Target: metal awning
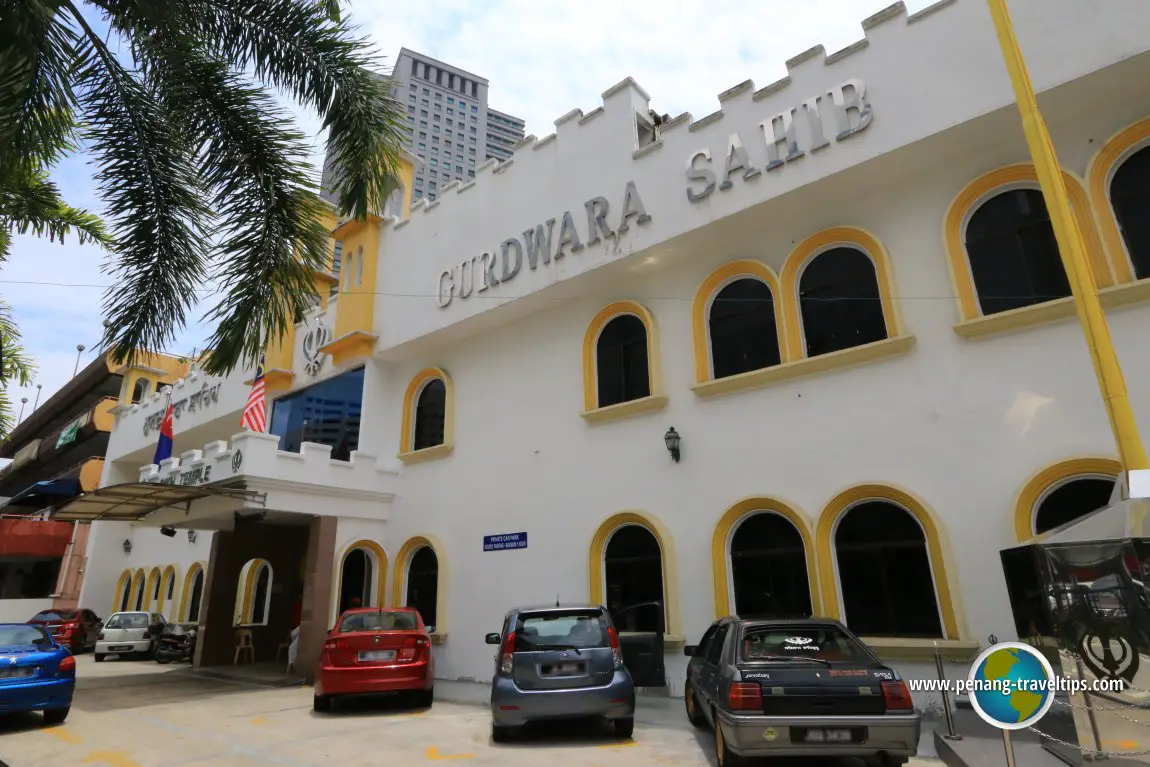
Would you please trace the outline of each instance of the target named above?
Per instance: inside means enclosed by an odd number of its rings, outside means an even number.
[[[210,485],[182,485],[136,482],[103,487],[68,501],[56,509],[51,516],[53,520],[86,522],[97,521],[139,521],[152,512],[168,507],[182,507],[187,511],[192,501],[209,497],[227,497],[245,501],[256,499],[260,493],[231,487],[214,487]]]
[[[81,487],[79,479],[74,477],[67,477],[36,482],[20,491],[9,499],[6,505],[17,506],[21,505],[42,507],[50,504],[57,500],[70,498],[81,494]]]

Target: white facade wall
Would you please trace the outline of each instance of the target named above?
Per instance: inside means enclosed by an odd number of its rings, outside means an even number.
[[[27,621],[38,612],[51,608],[53,600],[49,598],[43,599],[8,599],[0,600],[0,623],[23,623]]]
[[[1037,471],[1067,458],[1114,455],[1114,446],[1080,329],[1073,318],[972,342],[953,330],[959,316],[942,236],[943,220],[955,195],[985,171],[1029,160],[985,4],[958,0],[908,22],[896,13],[869,26],[866,46],[825,61],[821,53],[789,67],[790,82],[756,98],[748,88],[722,101],[722,118],[665,130],[660,147],[636,152],[634,113],[646,114],[647,98],[631,83],[606,98],[603,113],[564,120],[551,141],[522,147],[500,172],[483,171],[474,188],[450,193],[382,236],[376,312],[377,357],[367,363],[359,450],[399,469],[397,498],[375,520],[340,518],[336,553],[365,538],[387,550],[389,600],[398,551],[414,535],[432,539],[441,549],[439,674],[444,678],[487,680],[493,652],[482,640],[512,605],[588,599],[590,543],[601,522],[620,512],[639,512],[666,532],[671,631],[693,642],[715,617],[711,543],[718,519],[735,503],[752,495],[779,499],[799,511],[812,534],[825,507],[840,491],[861,484],[884,484],[920,498],[937,524],[961,640],[1015,635],[997,551],[1016,544],[1013,510],[1022,487]],[[810,235],[833,226],[854,226],[874,234],[889,255],[896,313],[915,346],[904,356],[705,400],[693,393],[692,298],[709,273],[735,259],[757,259],[779,273],[794,246]],[[1104,141],[1143,117],[1150,89],[1150,19],[1141,0],[1109,0],[1104,11],[1069,0],[1017,0],[1010,8],[1064,168],[1081,177]],[[616,299],[641,302],[657,321],[665,409],[617,422],[590,424],[584,419],[582,346],[593,315]],[[709,148],[719,174],[731,134],[738,133],[757,167],[767,158],[759,122],[856,77],[864,82],[874,117],[867,129],[836,144],[829,105],[822,118],[831,145],[777,170],[690,203],[684,170],[695,151]],[[610,203],[609,225],[617,227],[628,181],[634,181],[650,220],[619,238],[532,270],[525,264],[511,282],[438,306],[437,275],[529,228],[570,210],[582,241],[588,240],[584,201],[602,194]],[[417,372],[432,365],[447,371],[454,385],[454,451],[441,459],[401,466],[398,460],[404,391]],[[1150,363],[1143,340],[1150,307],[1135,305],[1108,312],[1134,408],[1143,423],[1150,423]],[[153,529],[128,558],[118,549],[124,535],[94,530],[90,547],[113,574],[106,603],[121,569],[169,557],[185,566],[200,555],[180,536],[165,542]],[[130,478],[146,445],[114,439],[108,461]],[[483,535],[528,532],[526,550],[483,552]],[[669,690],[680,695],[685,659],[675,651],[667,653]],[[662,436],[672,424],[682,436],[682,462],[669,459]],[[239,416],[219,416],[206,440],[228,438]],[[237,413],[247,392],[241,376],[223,388]],[[336,503],[314,513],[341,515]],[[921,665],[907,663],[903,673],[923,673]]]

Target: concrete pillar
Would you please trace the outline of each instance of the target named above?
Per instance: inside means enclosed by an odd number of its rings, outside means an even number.
[[[338,518],[327,516],[317,516],[311,520],[305,566],[304,588],[300,629],[300,644],[296,670],[310,682],[314,681],[322,646],[330,626],[327,625],[330,612],[333,571]]]

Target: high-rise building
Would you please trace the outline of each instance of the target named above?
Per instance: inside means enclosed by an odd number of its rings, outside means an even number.
[[[511,157],[513,144],[524,137],[524,120],[488,108],[488,81],[484,78],[403,47],[394,62],[392,96],[406,106],[408,143],[411,151],[423,161],[422,167],[417,167],[414,179],[413,200],[425,197],[434,199],[444,186],[454,180],[467,181],[474,178],[477,165],[492,157],[502,160]]]

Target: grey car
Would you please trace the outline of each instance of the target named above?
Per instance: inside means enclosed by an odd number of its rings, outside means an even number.
[[[502,631],[486,635],[486,643],[500,647],[496,656],[491,702],[493,722],[492,737],[495,742],[506,742],[524,725],[532,721],[601,717],[611,722],[617,737],[631,737],[634,728],[635,684],[624,662],[623,645],[608,613],[603,607],[592,605],[557,606],[513,609],[506,614]]]
[[[740,764],[744,757],[783,756],[852,756],[868,758],[886,765],[901,765],[917,753],[921,723],[907,688],[896,671],[883,664],[871,650],[840,622],[829,619],[756,620],[731,617],[717,621],[706,631],[698,645],[683,648],[689,657],[685,694],[687,717],[698,728],[713,728],[715,753],[720,767]]]

